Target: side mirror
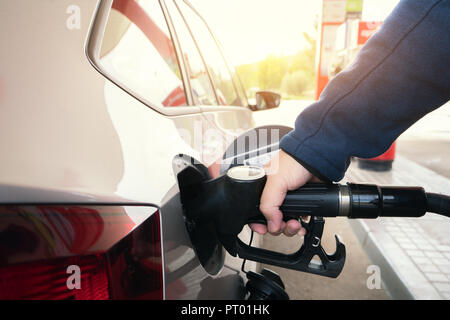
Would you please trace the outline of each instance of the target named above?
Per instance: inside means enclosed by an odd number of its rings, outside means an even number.
[[[251,105],[250,108],[254,111],[265,110],[279,107],[281,100],[281,95],[274,92],[268,91],[260,91],[256,92],[256,105]]]

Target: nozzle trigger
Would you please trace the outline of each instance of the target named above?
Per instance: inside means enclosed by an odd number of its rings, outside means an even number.
[[[339,275],[342,270],[345,263],[346,252],[345,247],[335,235],[336,245],[336,251],[330,255],[326,253],[321,244],[321,240],[325,222],[323,217],[311,217],[309,222],[305,222],[300,220],[307,233],[304,238],[304,242],[298,251],[291,254],[285,254],[264,249],[252,247],[244,243],[238,238],[236,238],[235,248],[237,254],[240,258],[300,271],[328,277],[335,278]],[[317,255],[320,261],[314,259]]]

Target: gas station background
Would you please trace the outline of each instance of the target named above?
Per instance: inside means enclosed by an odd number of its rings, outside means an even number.
[[[355,37],[358,31],[355,27],[361,21],[369,22],[367,26],[372,28],[371,21],[382,22],[397,4],[399,0],[324,0],[320,1],[298,0],[261,1],[251,0],[242,1],[232,0],[226,2],[215,0],[211,1],[193,0],[192,2],[207,19],[211,28],[223,46],[228,59],[235,65],[249,96],[252,97],[257,89],[273,90],[281,93],[284,100],[291,99],[316,99],[328,81],[329,65],[336,52],[337,40],[342,46],[342,33]],[[289,90],[295,83],[299,84],[296,90]],[[348,28],[338,27],[349,24]],[[338,39],[338,29],[342,30]]]

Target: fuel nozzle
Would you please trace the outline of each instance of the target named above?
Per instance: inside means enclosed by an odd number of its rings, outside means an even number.
[[[267,223],[265,217],[259,210],[260,198],[266,182],[266,176],[263,168],[252,166],[237,166],[230,169],[224,174],[215,179],[202,181],[196,184],[180,189],[184,209],[188,218],[198,222],[209,221],[213,224],[219,240],[231,255],[259,262],[329,277],[337,277],[342,270],[345,260],[345,247],[336,235],[336,252],[330,255],[325,252],[321,245],[321,239],[324,229],[325,217],[371,218],[384,217],[421,217],[428,211],[449,216],[449,197],[426,193],[422,187],[383,187],[367,184],[307,184],[296,190],[287,192],[285,199],[280,207],[285,221],[295,219],[302,223],[307,232],[302,245],[298,251],[292,254],[284,254],[250,246],[243,243],[237,236],[247,223]],[[305,216],[311,217],[308,223],[301,220]],[[319,257],[320,261],[314,261],[313,257]]]
[[[345,247],[336,236],[336,250],[334,254],[330,255],[325,252],[321,245],[321,239],[324,228],[324,219],[319,215],[322,211],[314,212],[315,204],[309,202],[296,204],[304,208],[310,207],[314,210],[305,211],[301,210],[289,210],[290,215],[286,215],[284,219],[298,218],[307,231],[303,243],[298,251],[292,254],[285,254],[254,247],[247,245],[239,239],[238,235],[246,224],[254,222],[267,223],[259,208],[260,198],[266,182],[266,176],[263,168],[251,166],[238,166],[230,169],[224,174],[215,179],[207,180],[194,184],[180,186],[181,198],[185,212],[186,218],[196,224],[202,225],[212,223],[218,238],[227,252],[234,256],[258,262],[329,277],[337,277],[341,272],[345,262]],[[328,190],[319,185],[307,190],[320,190],[320,194]],[[301,221],[300,216],[309,215],[313,216],[308,223]],[[306,192],[298,192],[302,196]],[[319,260],[312,260],[318,256]]]

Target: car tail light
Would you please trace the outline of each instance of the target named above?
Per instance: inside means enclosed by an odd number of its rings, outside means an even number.
[[[0,299],[27,299],[50,300],[68,299],[85,300],[127,299],[163,299],[163,289],[160,219],[158,211],[153,207],[123,206],[71,206],[0,206]],[[134,215],[140,217],[139,225],[133,228],[134,224],[130,217]],[[90,245],[73,245],[82,243]],[[73,233],[68,235],[68,229]],[[92,236],[93,231],[97,236]]]
[[[48,300],[52,299],[101,300],[109,299],[107,268],[104,255],[88,255],[90,256],[75,257],[15,265],[8,266],[0,269],[0,299],[31,299]],[[70,266],[75,266],[79,267],[80,283],[79,289],[75,288],[68,288],[73,284],[69,283],[72,275]]]
[[[155,213],[113,248],[108,253],[110,264],[110,277],[112,281],[110,289],[112,299],[163,299],[163,285],[162,254],[160,224],[159,212],[157,210]]]

